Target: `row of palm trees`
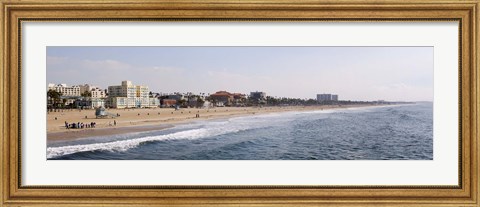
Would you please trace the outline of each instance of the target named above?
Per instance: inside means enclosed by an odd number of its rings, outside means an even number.
[[[238,98],[226,104],[226,106],[266,106],[297,105],[307,105],[330,104],[334,104],[336,103],[324,102],[320,103],[314,99],[306,99],[294,98],[278,97],[268,96],[264,99],[259,100],[251,97]],[[185,99],[177,99],[177,106],[182,107],[203,107],[205,101],[211,102],[213,106],[217,106],[217,100],[211,97],[209,93],[199,93],[198,95],[190,92],[185,93],[175,92],[174,94],[183,96]],[[150,92],[151,97],[156,94],[156,97],[161,97],[159,93]]]

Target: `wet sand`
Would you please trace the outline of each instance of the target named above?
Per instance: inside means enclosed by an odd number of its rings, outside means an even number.
[[[74,129],[66,131],[48,133],[48,141],[53,141],[66,140],[82,138],[87,137],[95,137],[112,135],[130,133],[139,132],[143,132],[161,130],[173,127],[175,125],[170,125],[164,124],[166,125],[158,125],[136,126],[119,127],[105,128],[91,128],[80,130],[74,130]]]
[[[160,130],[172,127],[176,124],[202,120],[212,119],[227,118],[239,116],[245,116],[269,113],[293,111],[304,111],[325,110],[339,108],[346,108],[372,106],[372,105],[325,105],[321,106],[299,106],[277,107],[219,107],[207,109],[186,108],[178,110],[171,108],[137,109],[108,109],[107,111],[112,114],[119,114],[120,116],[113,118],[95,118],[95,110],[66,110],[47,113],[47,141],[71,140],[88,137],[93,137],[138,132],[143,132],[156,130]],[[70,129],[65,128],[65,121],[69,123],[86,123],[96,122],[96,128]],[[198,119],[197,114],[200,116]]]

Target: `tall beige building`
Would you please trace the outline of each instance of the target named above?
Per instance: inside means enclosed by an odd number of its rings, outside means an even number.
[[[122,84],[117,86],[108,86],[108,106],[114,108],[140,108],[159,107],[159,100],[156,98],[149,98],[149,90],[148,86],[133,85],[131,81],[122,81]]]

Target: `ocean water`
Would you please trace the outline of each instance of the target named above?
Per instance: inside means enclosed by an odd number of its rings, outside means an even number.
[[[181,125],[165,130],[101,137],[93,137],[74,141],[49,143],[47,149],[47,159],[60,160],[216,160],[433,160],[433,113],[432,102],[414,104],[314,111],[306,112],[288,112],[215,120],[201,121]]]

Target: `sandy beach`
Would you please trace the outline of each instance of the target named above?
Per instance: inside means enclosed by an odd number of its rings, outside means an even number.
[[[188,108],[184,108],[177,110],[170,108],[136,109],[108,109],[109,113],[121,115],[115,118],[95,118],[95,110],[76,110],[74,109],[62,110],[55,112],[49,112],[47,115],[47,141],[70,140],[87,137],[102,136],[135,132],[140,132],[165,129],[180,123],[186,123],[192,121],[211,119],[227,118],[238,116],[246,116],[260,114],[293,111],[302,111],[325,110],[336,108],[346,108],[372,106],[372,105],[325,105],[321,106],[296,106],[274,107],[219,107],[206,109]],[[70,129],[65,128],[65,122],[72,123],[86,123],[96,122],[96,128]]]

